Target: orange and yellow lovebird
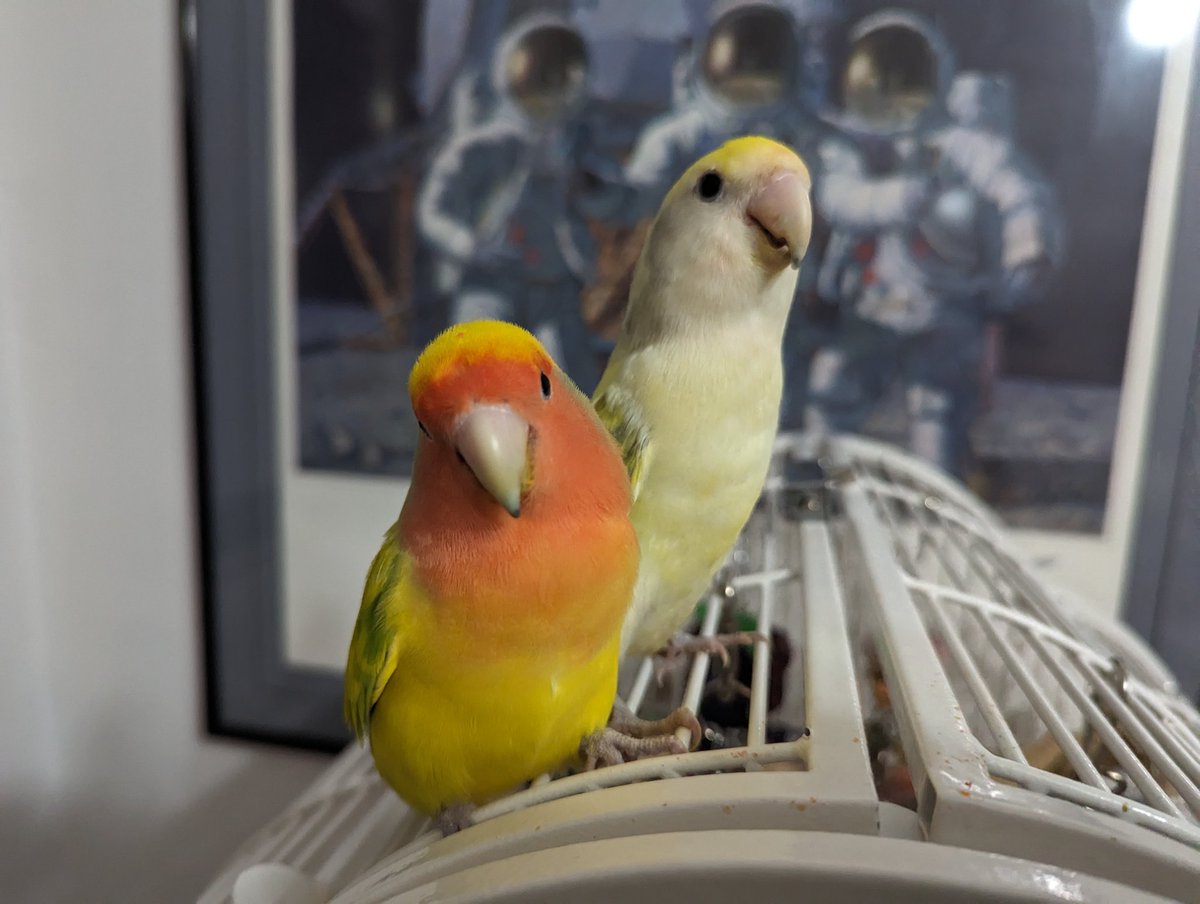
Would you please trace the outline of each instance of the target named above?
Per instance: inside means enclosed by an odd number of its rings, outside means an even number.
[[[575,760],[582,752],[603,759],[614,730],[605,728],[616,692],[620,632],[638,572],[638,544],[630,519],[631,489],[618,449],[588,402],[532,335],[515,325],[482,320],[449,328],[417,358],[408,388],[421,431],[407,497],[369,571],[349,651],[344,692],[345,717],[360,740],[367,736],[380,774],[410,806],[434,816],[448,833],[466,825],[470,809]]]

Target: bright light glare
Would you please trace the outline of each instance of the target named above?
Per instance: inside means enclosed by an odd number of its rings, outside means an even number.
[[[1191,36],[1193,23],[1200,7],[1200,0],[1131,0],[1126,17],[1126,25],[1133,40],[1140,44],[1151,47],[1164,47]]]

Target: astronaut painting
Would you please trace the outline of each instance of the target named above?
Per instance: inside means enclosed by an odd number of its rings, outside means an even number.
[[[1062,224],[1053,186],[1017,145],[1010,124],[1011,86],[1005,77],[969,71],[954,73],[951,53],[941,32],[927,19],[905,11],[889,10],[866,17],[852,27],[842,81],[842,133],[825,139],[819,150],[823,177],[816,192],[818,206],[832,231],[818,273],[818,293],[836,302],[841,318],[837,334],[817,353],[810,368],[807,419],[821,429],[860,433],[887,386],[897,384],[903,391],[910,449],[957,477],[967,477],[970,429],[978,410],[988,325],[1040,297],[1062,257]]]
[[[426,0],[340,0],[294,6],[297,390],[300,467],[332,473],[405,475],[418,430],[399,389],[419,347],[447,324],[483,317],[512,320],[530,329],[586,393],[594,387],[618,327],[640,243],[665,191],[692,161],[739,134],[763,134],[788,144],[804,157],[813,176],[814,236],[800,273],[783,352],[787,376],[782,428],[863,433],[904,446],[970,486],[1017,526],[1095,532],[1103,525],[1125,365],[1164,54],[1133,41],[1126,24],[1127,0],[654,0]]]

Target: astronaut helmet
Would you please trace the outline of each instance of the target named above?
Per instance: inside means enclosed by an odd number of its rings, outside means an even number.
[[[929,119],[943,109],[954,65],[951,51],[943,33],[927,18],[906,10],[886,10],[865,17],[851,28],[840,83],[842,107],[847,120],[855,129],[882,135],[901,135],[919,130]]]
[[[507,33],[498,46],[493,61],[493,84],[499,96],[509,99],[523,114],[536,123],[553,123],[566,118],[582,104],[585,95],[589,61],[586,45],[578,30],[565,19],[550,14],[538,14],[521,19]]]
[[[739,109],[770,107],[783,101],[795,83],[799,52],[794,18],[788,10],[770,2],[737,2],[719,3],[713,12],[712,24],[698,49],[696,64],[700,81],[710,94],[729,107]]]

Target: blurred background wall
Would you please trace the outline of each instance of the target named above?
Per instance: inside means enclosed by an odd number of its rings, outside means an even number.
[[[325,758],[205,739],[203,730],[185,228],[175,3],[158,0],[4,0],[0,10],[0,901],[168,902],[192,900],[227,855],[318,773]]]

